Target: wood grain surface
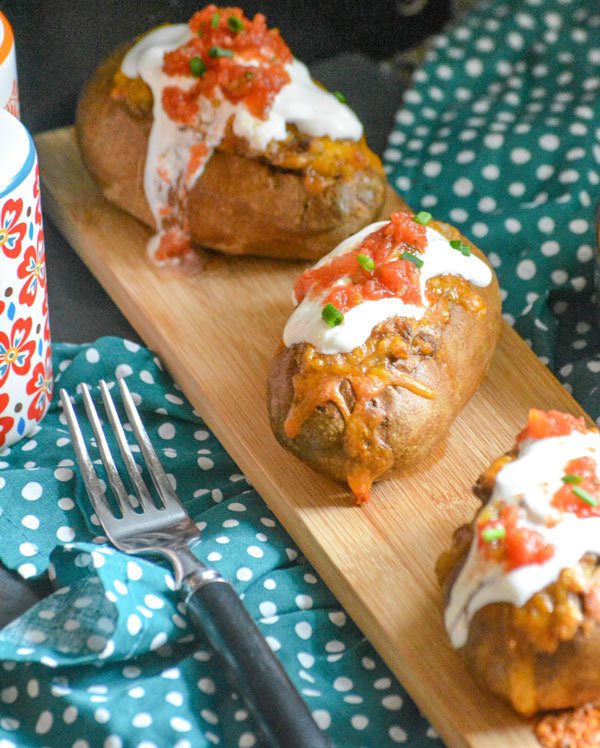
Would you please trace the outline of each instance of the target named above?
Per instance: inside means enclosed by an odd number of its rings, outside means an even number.
[[[582,415],[581,408],[506,323],[489,374],[434,453],[401,477],[375,485],[370,503],[357,507],[346,487],[318,475],[282,449],[271,434],[266,407],[266,372],[291,307],[291,288],[304,264],[249,258],[234,258],[212,254],[203,273],[190,277],[162,272],[148,263],[144,252],[149,230],[105,201],[81,164],[72,127],[39,134],[35,139],[40,160],[44,208],[151,349],[157,352],[193,404],[341,602],[451,748],[529,748],[538,745],[529,724],[492,697],[479,690],[448,643],[442,624],[440,593],[433,573],[437,555],[448,546],[453,528],[471,517],[477,502],[469,490],[480,472],[493,458],[511,446],[531,407],[564,409]],[[389,208],[402,202],[392,194]]]

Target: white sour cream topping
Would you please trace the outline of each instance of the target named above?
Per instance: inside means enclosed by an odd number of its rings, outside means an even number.
[[[458,275],[477,286],[488,286],[492,279],[492,274],[488,265],[472,254],[466,257],[450,246],[449,241],[433,228],[425,227],[427,242],[424,254],[419,255],[424,263],[420,270],[420,289],[424,305],[405,304],[399,297],[365,301],[346,312],[342,324],[332,328],[322,319],[323,301],[331,289],[320,295],[313,297],[310,291],[292,313],[284,329],[283,339],[286,346],[304,342],[310,343],[320,352],[326,354],[345,353],[364,343],[376,325],[391,317],[407,317],[420,320],[427,308],[425,285],[430,278],[446,274]],[[333,258],[355,250],[367,236],[389,223],[385,221],[372,224],[345,240],[314,266],[319,267],[330,262]],[[339,283],[348,283],[346,279]]]
[[[530,564],[506,572],[501,565],[485,559],[480,553],[475,535],[466,560],[451,590],[449,602],[445,612],[445,624],[453,646],[460,649],[467,641],[470,620],[477,611],[490,603],[505,602],[521,607],[536,593],[557,580],[562,569],[573,567],[586,552],[600,554],[600,517],[579,518],[573,513],[559,511],[550,505],[554,494],[563,484],[561,479],[566,473],[565,466],[570,460],[584,456],[592,457],[600,468],[600,434],[573,432],[567,436],[551,437],[537,440],[529,439],[521,444],[518,457],[499,471],[490,503],[501,502],[523,506],[527,515],[519,521],[519,525],[533,529],[542,535],[555,549],[552,557],[543,563]],[[546,520],[557,521],[553,527],[546,527]]]
[[[271,140],[284,140],[287,134],[286,124],[295,124],[300,132],[316,137],[328,136],[334,140],[347,139],[358,141],[362,136],[363,130],[362,125],[356,115],[347,105],[343,104],[332,94],[316,85],[310,75],[308,68],[300,61],[294,59],[285,67],[292,80],[280,90],[274,99],[267,120],[258,119],[252,116],[245,106],[238,106],[235,111],[234,128],[235,134],[246,138],[254,149],[264,151]]]
[[[173,185],[190,189],[200,176],[211,153],[219,145],[231,118],[234,133],[239,137],[245,138],[253,149],[264,152],[271,141],[284,140],[287,135],[286,124],[295,124],[302,133],[316,137],[329,136],[333,139],[347,139],[358,141],[363,133],[362,125],[352,110],[330,93],[322,89],[313,82],[305,65],[295,59],[285,66],[292,79],[275,96],[266,120],[253,117],[243,102],[233,105],[216,90],[210,99],[201,99],[197,127],[192,128],[175,122],[168,117],[162,106],[162,97],[165,86],[176,86],[188,91],[198,80],[190,76],[169,76],[162,72],[164,54],[188,42],[193,36],[187,23],[160,27],[143,37],[128,53],[122,63],[121,70],[129,79],[142,78],[153,91],[153,121],[146,158],[144,185],[147,199],[158,226],[162,223],[161,211],[167,204],[168,194]],[[198,167],[194,174],[184,177],[190,158],[190,147],[203,142],[209,147],[207,157]],[[252,66],[257,62],[239,58],[238,62]],[[220,106],[212,106],[213,99],[220,100]]]

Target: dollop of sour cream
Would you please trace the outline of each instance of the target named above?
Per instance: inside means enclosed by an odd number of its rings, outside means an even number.
[[[286,346],[306,342],[311,344],[320,352],[325,354],[346,353],[365,342],[376,325],[393,316],[420,319],[428,308],[425,293],[426,282],[431,278],[447,274],[457,275],[479,287],[488,286],[492,280],[492,273],[488,265],[473,254],[466,256],[451,247],[449,241],[433,228],[425,226],[427,243],[424,253],[420,255],[424,265],[420,268],[420,282],[421,298],[425,300],[423,305],[406,304],[399,298],[388,298],[364,301],[344,314],[343,322],[334,328],[322,319],[323,302],[328,291],[316,296],[309,292],[296,307],[284,328],[283,339]],[[314,266],[319,267],[328,263],[336,257],[355,250],[367,236],[386,225],[385,221],[371,224],[343,242]]]
[[[162,106],[162,97],[165,87],[175,85],[187,91],[197,80],[191,76],[169,76],[162,71],[164,55],[189,41],[193,36],[188,24],[176,24],[159,27],[142,38],[126,55],[121,66],[122,73],[132,80],[139,77],[147,83],[153,94],[153,123],[149,138],[144,177],[145,194],[158,227],[162,224],[163,215],[170,191],[174,185],[189,190],[200,176],[211,154],[222,140],[227,124],[231,121],[235,135],[246,139],[253,150],[264,152],[270,142],[284,140],[287,135],[287,124],[296,125],[302,133],[317,137],[328,136],[334,139],[347,139],[358,141],[363,135],[362,125],[353,111],[334,96],[314,83],[306,66],[296,59],[284,66],[292,79],[275,96],[266,121],[253,116],[242,101],[234,105],[221,95],[218,89],[207,99],[200,101],[200,114],[197,128],[188,127],[169,118]],[[193,146],[204,142],[207,148],[206,155],[192,174],[186,174]],[[251,60],[245,62],[249,65],[256,64]]]
[[[499,470],[490,503],[516,504],[525,510],[525,516],[519,519],[519,525],[534,530],[555,547],[553,555],[543,563],[533,563],[506,571],[502,565],[483,557],[475,535],[464,565],[452,587],[449,601],[445,613],[445,625],[453,646],[458,649],[467,642],[470,620],[478,610],[491,603],[504,602],[521,607],[536,593],[557,580],[562,570],[573,567],[587,551],[600,554],[600,517],[578,517],[575,513],[559,511],[551,505],[554,494],[564,485],[561,479],[565,474],[565,466],[570,460],[585,456],[594,458],[600,467],[600,434],[596,432],[581,433],[573,430],[569,435],[527,440],[521,444],[517,458]]]

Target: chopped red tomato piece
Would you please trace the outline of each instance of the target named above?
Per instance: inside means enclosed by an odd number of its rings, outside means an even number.
[[[545,411],[533,409],[529,411],[528,423],[524,430],[520,432],[517,438],[518,443],[528,438],[539,439],[556,436],[565,436],[574,431],[578,431],[585,434],[587,430],[584,418],[577,418],[571,414],[555,410]]]
[[[498,514],[497,518],[479,523],[477,529],[479,547],[487,559],[504,563],[507,571],[527,565],[544,563],[554,555],[554,546],[546,541],[542,534],[530,528],[519,526],[519,510],[517,506],[511,505],[503,505]],[[492,529],[504,528],[504,536],[486,540],[487,530]]]
[[[342,314],[364,301],[388,298],[400,298],[404,303],[417,305],[421,304],[420,269],[408,259],[401,259],[402,253],[407,250],[417,256],[426,248],[425,227],[419,224],[407,213],[397,212],[392,215],[389,223],[367,236],[357,248],[343,255],[336,257],[324,265],[306,270],[297,280],[294,290],[298,303],[309,293],[314,296],[322,295],[328,288],[332,290],[323,298],[323,304],[332,303]],[[373,270],[366,269],[358,260],[359,254],[374,261]],[[337,286],[342,279],[347,282]]]
[[[598,467],[596,460],[588,456],[584,456],[569,461],[565,466],[565,475],[568,479],[554,495],[551,504],[562,511],[575,513],[580,518],[600,516],[600,478],[597,471]]]
[[[254,116],[266,119],[271,103],[282,87],[290,81],[290,76],[284,65],[292,61],[291,52],[276,29],[267,29],[265,17],[257,13],[252,20],[246,18],[240,8],[210,5],[194,15],[189,23],[193,38],[185,44],[174,50],[165,54],[163,70],[167,75],[174,76],[184,75],[197,77],[197,82],[185,96],[176,96],[173,92],[163,99],[163,105],[169,117],[178,122],[188,124],[197,112],[197,96],[210,97],[218,85],[224,97],[234,103],[244,100],[248,109]]]

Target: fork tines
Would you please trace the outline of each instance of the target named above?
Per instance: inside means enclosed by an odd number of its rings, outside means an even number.
[[[131,394],[124,379],[119,378],[118,383],[128,419],[158,494],[165,508],[182,507],[175,493],[144,427]],[[61,389],[60,396],[78,462],[85,485],[101,524],[115,519],[106,498],[104,490],[92,462],[78,421],[66,389]],[[136,507],[121,478],[111,452],[88,385],[82,382],[81,390],[85,408],[107,476],[120,512],[125,517],[135,512]],[[143,512],[157,510],[152,497],[143,480],[130,448],[107,383],[101,379],[99,386],[105,409],[127,472],[132,482]]]

